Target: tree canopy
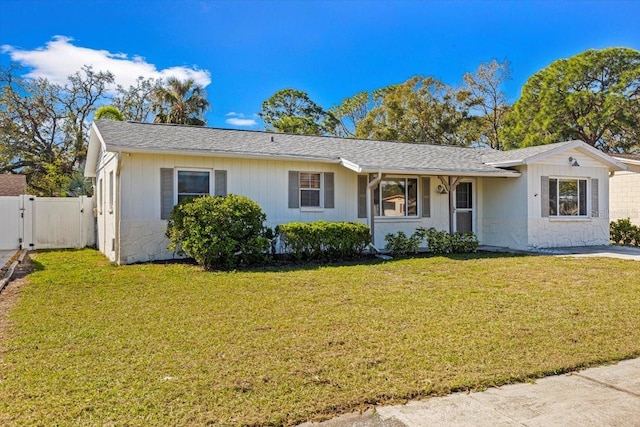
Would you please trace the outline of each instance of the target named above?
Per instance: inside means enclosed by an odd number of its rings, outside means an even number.
[[[501,136],[500,131],[505,121],[509,108],[506,97],[502,87],[503,83],[511,78],[510,64],[506,61],[502,62],[494,60],[487,63],[481,63],[475,73],[466,73],[463,77],[465,88],[471,96],[471,113],[474,117],[478,133],[476,143],[500,150],[504,145]]]
[[[96,72],[90,67],[85,67],[68,78],[68,82],[63,85],[52,83],[45,79],[28,79],[19,77],[15,65],[7,68],[0,67],[0,165],[0,173],[21,173],[26,175],[30,193],[35,195],[48,196],[63,194],[72,181],[72,175],[86,159],[86,146],[85,139],[88,131],[90,120],[98,104],[103,98],[109,85],[113,83],[113,75],[108,72]]]
[[[503,135],[508,147],[520,147],[544,144],[573,139],[579,139],[605,152],[623,152],[640,151],[640,52],[627,48],[608,48],[600,50],[588,50],[570,58],[557,60],[529,78],[523,87],[521,97],[515,104],[512,112],[508,115]]]
[[[119,109],[114,106],[110,105],[106,105],[98,108],[94,115],[94,119],[97,120],[104,119],[102,120],[125,121],[124,115]]]
[[[210,105],[206,98],[206,94],[203,88],[195,83],[194,79],[189,79],[182,81],[174,77],[170,77],[163,85],[156,86],[153,90],[152,98],[155,115],[154,123],[169,123],[202,126],[206,124],[203,114],[209,109]]]
[[[468,145],[475,139],[473,119],[469,114],[472,98],[467,90],[456,90],[433,77],[415,76],[401,84],[389,86],[377,91],[376,95],[379,105],[372,109],[357,125],[356,136],[362,138],[408,142],[420,142],[433,144]]]
[[[322,108],[311,99],[307,93],[296,89],[287,88],[279,91],[263,102],[261,111],[259,115],[262,119],[265,125],[265,130],[288,133],[301,134],[319,135],[323,134],[326,128],[335,127],[335,124],[327,124],[327,121],[335,120]]]

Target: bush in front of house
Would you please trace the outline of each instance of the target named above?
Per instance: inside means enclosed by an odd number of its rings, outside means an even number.
[[[370,234],[369,227],[361,223],[343,222],[316,221],[307,223],[299,222],[288,223],[280,225],[275,229],[280,240],[282,252],[297,260],[335,260],[355,258],[361,254],[370,242]]]
[[[631,223],[630,218],[616,220],[610,223],[610,238],[612,242],[616,244],[640,246],[640,227],[637,226]]]
[[[264,235],[266,216],[258,204],[244,196],[230,195],[224,197],[216,197],[208,196],[195,198],[181,203],[175,206],[169,219],[166,234],[170,241],[168,249],[182,255],[186,255],[193,258],[207,270],[218,269],[231,269],[241,265],[248,265],[267,261],[270,242]]]
[[[385,237],[386,244],[385,248],[390,251],[393,256],[405,256],[409,254],[416,254],[421,243],[426,240],[428,251],[432,254],[463,253],[469,253],[476,252],[479,245],[477,237],[474,232],[457,232],[450,234],[445,231],[439,231],[432,227],[428,229],[419,226],[410,237],[401,231],[396,234],[389,233]]]

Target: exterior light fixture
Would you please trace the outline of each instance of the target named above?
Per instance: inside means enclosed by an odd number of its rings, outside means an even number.
[[[577,160],[578,159],[572,158],[574,157],[569,157],[569,164],[572,166],[576,167],[580,166]]]

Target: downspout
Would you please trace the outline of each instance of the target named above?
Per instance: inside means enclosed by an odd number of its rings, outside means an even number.
[[[115,194],[114,201],[115,229],[114,233],[115,245],[115,258],[116,264],[121,265],[120,252],[120,237],[121,215],[120,216],[121,209],[120,186],[120,175],[122,164],[122,152],[117,152],[116,155],[117,160],[116,164],[115,177]]]
[[[375,211],[373,203],[373,192],[376,186],[378,185],[382,178],[382,173],[378,172],[376,177],[371,181],[367,184],[366,201],[366,205],[370,208],[367,211],[367,223],[370,229],[371,238],[371,242],[370,246],[374,249],[375,252],[379,252],[375,245]]]

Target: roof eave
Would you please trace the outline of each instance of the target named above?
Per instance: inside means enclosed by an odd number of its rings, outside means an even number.
[[[439,169],[441,170],[431,169],[403,168],[386,168],[382,167],[378,168],[373,166],[366,166],[361,169],[361,173],[376,173],[380,172],[386,174],[408,175],[406,174],[417,175],[442,176],[484,177],[516,178],[521,176],[521,173],[517,171],[473,171],[453,170]]]
[[[341,159],[330,157],[305,155],[285,154],[268,154],[252,152],[222,151],[224,150],[187,150],[183,149],[175,150],[154,149],[120,146],[116,147],[110,147],[109,151],[121,153],[140,154],[153,154],[176,155],[187,156],[210,157],[236,158],[262,160],[306,161],[335,164],[340,163]]]

